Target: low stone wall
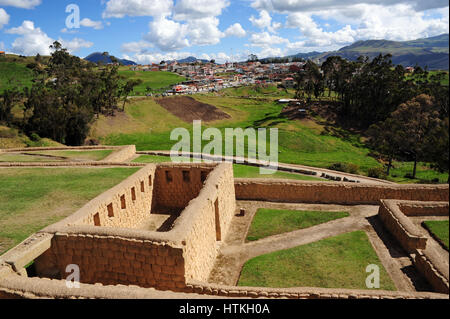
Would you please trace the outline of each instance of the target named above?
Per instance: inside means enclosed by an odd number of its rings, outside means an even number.
[[[432,286],[436,292],[448,294],[449,292],[449,266],[442,261],[442,257],[437,255],[435,251],[429,251],[417,250],[415,254],[414,265],[419,272],[423,275]]]
[[[426,232],[412,223],[408,216],[448,216],[449,212],[448,210],[449,204],[448,202],[425,202],[396,200],[380,200],[379,217],[385,226],[394,237],[398,240],[401,245],[407,252],[412,253],[419,249],[425,249],[428,238]]]
[[[128,285],[138,285],[142,287],[153,287],[164,290],[169,289],[175,290],[185,287],[183,248],[175,246],[177,244],[130,238],[122,238],[118,236],[108,236],[92,235],[96,230],[92,230],[91,234],[70,234],[56,233],[52,239],[51,248],[34,261],[38,275],[48,278],[63,279],[69,275],[66,271],[67,265],[73,264],[78,265],[80,272],[80,283],[101,283],[105,285],[123,284]]]
[[[428,202],[406,201],[397,201],[401,211],[407,216],[449,216],[449,202]]]
[[[449,201],[449,185],[386,185],[370,184],[336,183],[320,182],[314,183],[310,182],[278,180],[273,179],[265,180],[237,179],[235,181],[236,199],[241,200],[274,201],[274,202],[303,203],[337,204],[354,205],[363,204],[374,205],[378,205],[381,199],[393,199],[423,201]]]
[[[208,277],[216,259],[219,247],[221,243],[225,238],[228,232],[231,221],[235,213],[236,205],[233,178],[233,169],[231,164],[224,164],[219,165],[208,177],[204,187],[197,198],[190,202],[188,206],[180,217],[175,223],[175,228],[179,228],[183,232],[180,236],[186,244],[184,251],[184,255],[186,266],[186,278],[192,280],[207,281]]]
[[[218,296],[222,298],[270,298],[297,299],[448,299],[448,295],[444,294],[425,292],[410,292],[388,291],[373,289],[374,290],[327,288],[299,287],[291,288],[276,288],[254,287],[237,287],[197,282],[187,282],[185,292],[207,295]]]
[[[124,162],[130,159],[134,156],[136,155],[136,149],[135,145],[130,145],[126,146],[123,146],[119,148],[119,149],[112,153],[104,159],[103,158],[102,162]]]

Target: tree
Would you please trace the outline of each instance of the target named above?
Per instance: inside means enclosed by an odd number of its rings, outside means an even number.
[[[133,92],[134,88],[135,87],[143,82],[141,79],[130,79],[132,80],[128,80],[122,89],[121,94],[124,97],[122,111],[125,111],[125,105],[127,100],[130,93]]]
[[[8,125],[11,124],[13,117],[12,113],[12,109],[14,106],[20,99],[22,95],[18,89],[14,88],[12,89],[6,90],[1,94],[0,95],[0,122],[4,122]]]
[[[258,57],[254,54],[250,54],[248,58],[248,62],[256,62],[258,61]]]
[[[400,150],[411,156],[414,162],[414,165],[412,177],[416,179],[417,165],[418,160],[422,159],[426,160],[428,156],[426,152],[429,147],[427,144],[439,130],[439,128],[442,124],[439,116],[439,112],[432,97],[422,94],[405,103],[401,104],[396,111],[392,113],[391,120],[398,125],[399,128],[397,132],[399,141],[401,141]]]

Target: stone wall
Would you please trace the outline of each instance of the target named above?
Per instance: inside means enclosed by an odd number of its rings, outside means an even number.
[[[187,280],[191,280],[207,281],[208,277],[216,259],[219,247],[221,243],[225,238],[227,234],[236,209],[236,205],[233,178],[233,169],[231,164],[224,163],[219,165],[215,170],[211,172],[204,187],[197,198],[192,201],[180,217],[175,223],[175,227],[179,227],[184,230],[184,234],[180,235],[186,245],[184,249],[184,255],[186,266],[186,276]]]
[[[312,182],[277,180],[271,179],[267,180],[235,179],[236,200],[250,200],[298,203],[344,204],[349,205],[363,204],[378,205],[380,199],[394,199],[424,201],[449,201],[449,185],[390,185],[368,184],[339,183],[319,182]]]
[[[185,287],[183,249],[172,244],[147,240],[127,238],[122,238],[118,236],[105,236],[85,234],[70,234],[56,233],[52,239],[51,248],[35,260],[36,272],[43,277],[57,279],[64,279],[69,275],[66,270],[67,265],[74,264],[78,265],[80,270],[80,283],[101,283],[105,285],[114,285],[118,284],[131,285],[137,285],[143,287],[155,287],[163,290],[168,289],[176,290]]]
[[[44,229],[33,237],[47,236],[45,243],[40,250],[28,256],[20,253],[22,247],[29,249],[32,245],[18,245],[11,254],[19,252],[21,263],[17,266],[18,270],[33,259],[39,276],[47,278],[62,279],[66,277],[65,268],[71,263],[80,266],[81,283],[101,283],[105,285],[124,284],[179,291],[185,288],[187,279],[206,280],[214,263],[221,240],[225,238],[235,210],[235,197],[232,164],[201,164],[191,167],[184,165],[170,164],[156,165],[151,163],[113,188],[94,199],[74,214],[63,220]],[[160,193],[152,191],[158,186],[157,176],[159,172],[163,179],[169,169],[174,178],[183,178],[183,172],[189,172],[192,179],[198,179],[197,183],[203,186],[197,195],[184,184],[180,189],[166,183],[160,188],[178,203],[188,200],[188,205],[174,225],[171,231],[163,233],[139,229],[139,224],[150,214],[152,203],[152,193],[157,197]],[[204,182],[200,172],[206,172]],[[17,257],[6,257],[11,260],[17,260]],[[173,179],[174,184],[181,182]]]
[[[436,292],[448,294],[449,292],[449,271],[448,264],[446,264],[442,261],[442,257],[437,255],[435,251],[429,251],[417,250],[415,254],[414,261],[414,265],[419,272],[423,275],[435,290]]]
[[[160,164],[156,170],[155,181],[154,199],[153,207],[164,209],[184,209],[192,199],[198,196],[209,174],[217,165],[213,165],[201,164],[197,165],[167,164]]]
[[[55,229],[62,227],[77,225],[86,225],[108,227],[134,228],[145,220],[151,212],[156,165],[152,164],[146,166],[116,186],[102,194],[88,203],[74,214],[65,219],[49,227]]]
[[[426,247],[428,237],[426,236],[425,232],[414,225],[402,211],[399,205],[399,201],[393,200],[381,200],[378,215],[380,219],[388,230],[396,239],[405,250],[410,253],[414,252],[417,249],[425,249]]]

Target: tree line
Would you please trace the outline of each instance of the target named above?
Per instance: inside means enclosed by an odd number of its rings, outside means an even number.
[[[118,64],[114,63],[100,67],[94,64],[71,55],[59,42],[54,42],[50,47],[53,52],[47,62],[44,63],[38,54],[33,61],[26,66],[33,70],[34,77],[31,88],[15,88],[6,90],[0,94],[0,121],[9,125],[13,124],[12,108],[19,103],[22,107],[24,117],[18,122],[14,123],[28,135],[36,135],[49,138],[61,143],[74,146],[84,144],[92,122],[101,115],[112,116],[118,111],[124,111],[126,101],[136,85],[140,84],[140,80],[130,80],[126,81],[118,75]]]
[[[361,57],[355,62],[349,61],[337,56],[330,57],[320,66],[308,60],[303,69],[298,72],[296,77],[297,85],[296,98],[311,100],[315,98],[326,97],[337,102],[337,115],[344,119],[350,119],[354,126],[366,133],[369,146],[388,162],[385,174],[389,175],[393,159],[414,161],[414,167],[410,177],[416,179],[417,163],[421,161],[432,163],[438,171],[449,172],[449,96],[448,87],[441,84],[445,73],[439,72],[433,74],[416,66],[410,77],[404,76],[407,72],[402,65],[393,65],[390,54],[380,55],[371,60],[367,57]]]

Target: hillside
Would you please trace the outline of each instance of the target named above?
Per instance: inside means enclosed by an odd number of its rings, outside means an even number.
[[[84,58],[84,60],[91,61],[89,62],[97,63],[102,62],[100,63],[107,64],[112,63],[112,58],[114,58],[115,57],[111,56],[106,52],[103,53],[99,52],[95,52]],[[135,62],[123,59],[118,59],[117,57],[118,62],[123,65],[128,66],[132,65],[136,65],[136,63]]]
[[[418,65],[422,67],[427,67],[431,70],[449,70],[449,34],[445,34],[435,37],[402,42],[383,40],[375,40],[359,41],[349,46],[342,48],[338,51],[323,53],[314,58],[323,61],[330,56],[340,56],[349,60],[356,60],[359,56],[364,55],[373,58],[380,54],[392,54],[392,60],[394,64],[400,64],[405,67]]]

